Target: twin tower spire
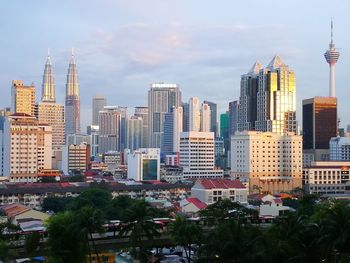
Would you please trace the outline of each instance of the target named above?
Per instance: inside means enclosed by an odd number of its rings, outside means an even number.
[[[73,134],[80,133],[80,107],[79,86],[77,70],[73,51],[72,50],[71,58],[69,62],[66,84],[65,112],[65,130],[66,134]],[[51,59],[50,53],[48,53],[44,71],[42,87],[42,102],[52,103],[56,103],[54,77]]]

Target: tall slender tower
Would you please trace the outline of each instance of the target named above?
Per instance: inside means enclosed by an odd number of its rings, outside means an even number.
[[[42,102],[56,102],[55,96],[54,79],[51,61],[50,54],[48,54],[47,60],[45,66],[43,78],[42,91]]]
[[[69,65],[67,76],[66,91],[66,96],[65,107],[66,105],[65,116],[66,134],[75,134],[80,133],[80,103],[79,90],[78,77],[75,60],[73,52],[70,60]]]
[[[329,64],[330,73],[329,86],[329,97],[335,97],[335,89],[334,70],[335,65],[337,62],[340,54],[339,51],[335,48],[335,44],[333,42],[333,19],[331,22],[331,41],[329,45],[329,49],[324,53],[324,55],[328,64]]]

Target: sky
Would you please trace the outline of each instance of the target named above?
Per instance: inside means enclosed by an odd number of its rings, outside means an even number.
[[[193,96],[218,103],[219,112],[227,111],[229,102],[239,98],[240,75],[247,73],[256,60],[266,66],[277,53],[282,59],[296,73],[297,97],[297,117],[301,126],[301,110],[302,100],[312,96],[328,96],[328,66],[323,56],[330,42],[330,19],[334,19],[334,41],[340,52],[340,57],[335,70],[340,126],[350,124],[349,104],[350,92],[350,20],[349,15],[350,1],[332,0],[257,1],[213,0],[65,0],[55,1],[30,0],[24,1],[12,0],[2,2],[0,11],[0,108],[10,106],[10,88],[12,79],[21,79],[26,84],[35,83],[37,101],[41,96],[42,77],[47,54],[49,48],[55,74],[56,94],[58,103],[64,103],[65,81],[72,48],[75,54],[79,77],[83,128],[91,122],[91,102],[94,95],[101,94],[107,97],[108,104],[132,107],[147,105],[147,93],[150,83],[161,81],[180,84],[184,102]]]

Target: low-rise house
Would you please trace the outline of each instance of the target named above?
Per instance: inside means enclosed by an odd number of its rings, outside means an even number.
[[[259,216],[262,217],[275,217],[283,215],[286,211],[290,211],[293,210],[293,209],[287,206],[283,206],[283,203],[281,198],[276,198],[272,196],[274,198],[271,198],[271,195],[269,195],[265,197],[267,198],[262,198],[263,203],[260,205],[259,210]]]
[[[23,222],[24,219],[31,219],[28,221],[33,221],[37,220],[44,221],[49,218],[49,215],[45,213],[31,209],[23,205],[19,204],[11,204],[9,205],[5,205],[0,207],[0,210],[6,215],[8,220],[12,223],[15,224],[19,224],[19,222]]]
[[[224,199],[228,199],[234,202],[243,203],[241,204],[246,204],[247,202],[248,189],[238,180],[220,179],[198,179],[194,185],[191,189],[191,196],[197,198],[208,205]]]
[[[184,199],[179,202],[179,205],[181,212],[191,214],[195,214],[199,211],[206,208],[208,206],[203,202],[201,201],[197,198],[193,197],[189,197]]]

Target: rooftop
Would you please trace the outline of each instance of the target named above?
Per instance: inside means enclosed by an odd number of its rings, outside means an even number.
[[[206,189],[222,189],[239,188],[243,189],[246,187],[238,180],[220,179],[199,179],[198,182]]]

